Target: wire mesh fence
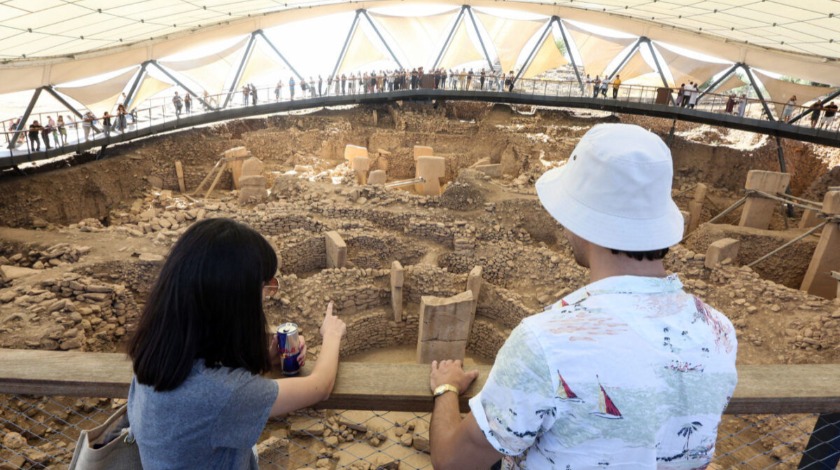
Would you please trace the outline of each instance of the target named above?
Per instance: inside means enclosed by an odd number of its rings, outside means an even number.
[[[429,453],[429,431],[431,415],[427,413],[354,410],[305,410],[288,416],[269,420],[255,448],[261,469],[282,470],[333,468],[360,470],[389,469],[432,469]],[[719,429],[714,458],[710,469],[800,469],[817,470],[835,468],[840,446],[840,414],[790,414],[786,415],[725,415]],[[65,469],[69,465],[79,433],[103,423],[125,400],[101,398],[39,397],[16,395],[0,395],[0,469]],[[701,454],[709,452],[709,443],[692,442],[688,436],[685,452]]]

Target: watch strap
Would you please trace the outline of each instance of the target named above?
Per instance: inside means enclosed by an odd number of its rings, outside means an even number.
[[[453,392],[457,395],[460,395],[460,391],[454,385],[448,384],[442,384],[435,388],[433,393],[434,397],[440,396],[447,392]]]

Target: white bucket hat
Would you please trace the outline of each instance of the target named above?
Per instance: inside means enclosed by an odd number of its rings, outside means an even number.
[[[541,204],[564,227],[583,239],[603,247],[627,251],[648,251],[666,248],[676,244],[683,238],[684,218],[671,197],[673,166],[670,150],[658,136],[638,126],[625,124],[600,124],[592,128],[583,136],[565,165],[546,172],[535,184]]]

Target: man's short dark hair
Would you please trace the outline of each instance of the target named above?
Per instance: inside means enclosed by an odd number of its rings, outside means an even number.
[[[152,386],[157,391],[174,390],[187,378],[196,360],[203,360],[207,367],[243,368],[256,375],[271,370],[265,315],[263,310],[262,291],[264,284],[276,274],[278,263],[276,253],[263,236],[245,225],[226,218],[200,220],[187,229],[173,247],[152,289],[136,330],[128,346],[128,353],[133,362],[133,369],[139,383]]]
[[[646,260],[652,261],[661,260],[665,258],[669,251],[669,248],[665,248],[663,249],[654,250],[646,251],[625,251],[621,250],[611,249],[612,254],[622,254],[630,257],[634,259],[639,261]]]

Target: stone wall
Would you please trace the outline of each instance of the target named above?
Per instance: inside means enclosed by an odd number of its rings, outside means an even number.
[[[341,355],[353,355],[364,352],[393,346],[413,344],[417,341],[418,329],[418,314],[415,308],[404,313],[402,321],[398,323],[394,319],[391,310],[376,309],[353,317],[347,321],[347,335],[342,345]]]
[[[284,274],[301,274],[314,272],[326,268],[326,256],[324,235],[315,235],[304,237],[296,241],[285,240],[283,244],[275,243],[278,247],[278,255],[280,259],[280,272]]]
[[[507,328],[511,329],[518,325],[523,318],[538,313],[524,305],[518,295],[503,288],[498,287],[492,284],[485,282],[482,286],[478,300],[477,315],[491,320]]]
[[[510,334],[510,330],[501,328],[491,321],[477,316],[474,323],[467,346],[467,352],[472,355],[477,356],[489,361],[492,361]]]

